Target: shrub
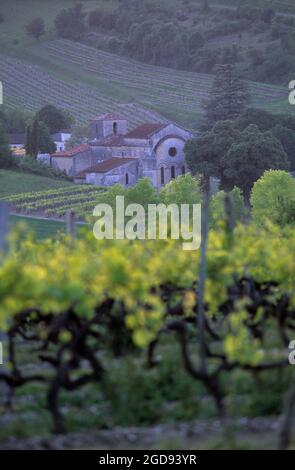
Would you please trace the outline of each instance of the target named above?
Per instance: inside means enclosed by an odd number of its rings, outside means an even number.
[[[76,40],[81,38],[85,31],[86,27],[85,22],[85,17],[87,15],[83,12],[83,8],[82,4],[78,4],[71,8],[67,9],[63,9],[57,16],[55,20],[55,29],[58,36],[63,38],[72,39]]]
[[[56,170],[50,167],[30,156],[20,158],[17,162],[17,165],[20,170],[26,172],[36,174],[41,176],[54,177],[58,177],[62,178],[69,179],[64,173],[58,170]]]
[[[10,148],[9,148],[7,136],[3,128],[0,127],[0,168],[6,168],[13,167],[14,165],[14,161],[12,157],[11,156]]]
[[[38,17],[32,20],[28,23],[26,27],[27,33],[28,35],[34,37],[32,38],[38,39],[43,35],[45,34],[45,24],[43,19]]]
[[[253,218],[257,225],[262,225],[268,220],[282,227],[295,224],[295,179],[286,172],[270,170],[265,172],[263,176],[254,184],[251,195],[251,201]]]

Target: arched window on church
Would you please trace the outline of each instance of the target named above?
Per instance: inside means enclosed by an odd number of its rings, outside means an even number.
[[[165,183],[165,178],[164,169],[165,168],[161,167],[161,185],[164,185]]]
[[[186,169],[184,165],[182,167],[182,175],[185,175],[186,173]]]
[[[171,179],[175,179],[175,166],[172,166],[171,169]]]
[[[129,183],[129,175],[127,172],[125,175],[125,184],[128,185]]]
[[[116,135],[117,133],[117,122],[114,122],[113,125],[113,134]]]

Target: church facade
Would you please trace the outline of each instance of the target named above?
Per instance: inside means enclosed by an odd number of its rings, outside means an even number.
[[[52,165],[61,168],[74,178],[75,182],[109,186],[115,184],[126,186],[132,185],[142,177],[148,177],[155,188],[159,188],[166,184],[172,179],[188,171],[185,159],[184,150],[185,142],[194,137],[192,133],[174,123],[146,123],[128,132],[128,125],[127,120],[119,116],[111,114],[107,114],[91,120],[90,127],[91,138],[88,143],[80,146],[76,150],[72,149],[68,152],[59,152],[52,155]]]

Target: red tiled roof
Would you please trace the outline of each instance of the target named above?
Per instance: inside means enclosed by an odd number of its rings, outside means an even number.
[[[91,149],[91,147],[87,144],[82,144],[78,146],[71,149],[67,151],[57,152],[51,155],[53,157],[72,157],[78,154],[86,151]]]
[[[95,120],[125,120],[127,119],[122,116],[117,114],[108,113],[97,116],[91,120]]]
[[[112,170],[125,164],[133,161],[137,159],[136,158],[126,157],[113,157],[111,158],[103,161],[91,167],[87,168],[78,174],[77,173],[76,178],[81,178],[85,177],[87,173],[106,173]]]
[[[141,125],[125,135],[125,138],[129,139],[147,139],[157,131],[167,126],[167,123],[147,123]]]

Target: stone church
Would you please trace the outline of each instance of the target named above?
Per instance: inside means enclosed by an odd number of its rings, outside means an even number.
[[[73,177],[76,182],[108,186],[118,183],[124,186],[132,185],[142,177],[148,177],[156,189],[168,183],[172,179],[188,171],[184,154],[184,146],[186,141],[194,137],[192,133],[173,123],[146,123],[128,132],[128,124],[126,119],[117,115],[107,114],[93,119],[90,123],[91,138],[88,143],[67,151],[54,153],[51,157],[52,166],[56,167]]]

